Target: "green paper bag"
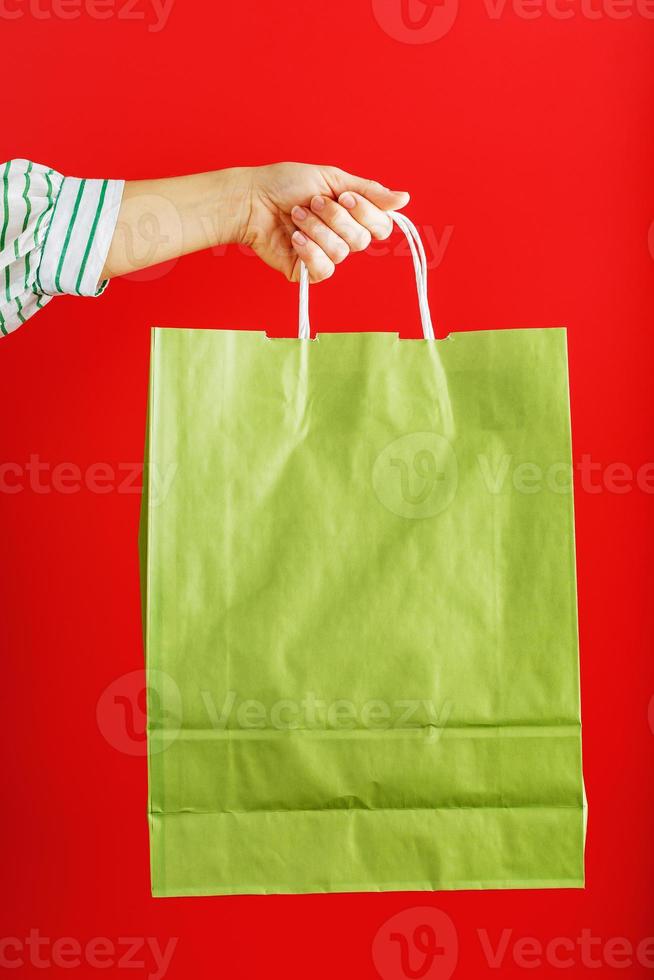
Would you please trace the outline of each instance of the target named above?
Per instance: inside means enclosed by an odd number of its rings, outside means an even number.
[[[152,887],[155,896],[257,893],[583,886],[585,802],[582,780],[571,455],[565,330],[539,329],[468,332],[435,342],[428,313],[425,258],[405,221],[398,221],[413,248],[424,340],[401,340],[393,333],[349,333],[308,338],[308,289],[302,270],[300,339],[274,340],[259,332],[153,330],[141,549],[148,699],[149,805]]]

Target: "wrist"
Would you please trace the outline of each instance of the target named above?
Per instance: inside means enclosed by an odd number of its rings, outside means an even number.
[[[239,167],[215,171],[213,175],[212,199],[211,204],[215,237],[214,246],[234,243],[247,243],[248,230],[252,207],[253,168]]]

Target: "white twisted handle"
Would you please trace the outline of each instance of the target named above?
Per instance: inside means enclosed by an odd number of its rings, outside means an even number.
[[[423,335],[426,340],[435,340],[428,300],[427,287],[427,262],[425,252],[418,232],[415,226],[407,216],[398,212],[390,212],[390,216],[395,223],[404,233],[409,244],[414,265]],[[299,304],[299,322],[298,335],[300,339],[310,340],[309,299],[309,275],[305,264],[301,262],[300,275]]]

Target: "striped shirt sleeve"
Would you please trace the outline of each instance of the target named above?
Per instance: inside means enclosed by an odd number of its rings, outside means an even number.
[[[99,281],[114,232],[125,181],[68,178],[49,168],[21,159],[14,159],[0,165],[0,336],[10,333],[57,295],[98,296],[106,287],[109,280]]]

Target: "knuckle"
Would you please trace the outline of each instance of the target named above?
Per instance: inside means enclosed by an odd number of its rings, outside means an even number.
[[[372,227],[372,237],[376,240],[384,240],[391,236],[393,225],[392,219],[388,219],[377,223]]]
[[[318,282],[323,281],[331,277],[335,270],[334,264],[330,262],[329,264],[326,264],[315,270],[313,276],[313,282]]]
[[[340,243],[333,248],[331,257],[334,263],[338,264],[344,261],[350,253],[350,249],[346,243]]]
[[[350,245],[352,251],[363,251],[370,245],[372,238],[370,233],[367,229],[363,229],[355,234]]]
[[[332,165],[322,165],[318,167],[319,170],[324,176],[339,179],[345,176],[342,169]]]
[[[373,196],[379,193],[382,189],[382,185],[377,181],[371,179],[367,181],[365,189],[365,197]]]

